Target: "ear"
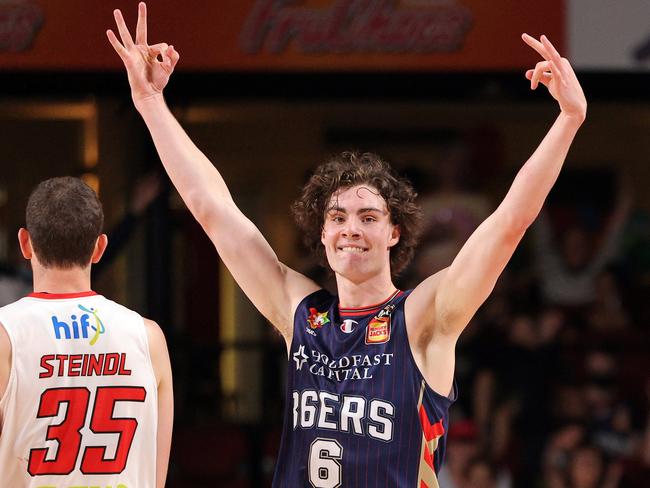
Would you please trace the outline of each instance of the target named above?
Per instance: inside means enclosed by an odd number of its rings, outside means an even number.
[[[392,229],[388,247],[389,249],[396,245],[399,241],[400,240],[401,232],[400,228],[398,225],[394,225]]]
[[[24,258],[28,260],[31,260],[33,256],[33,249],[32,247],[29,233],[26,228],[21,227],[18,232],[18,239],[21,252]]]
[[[105,251],[108,243],[108,239],[106,234],[101,234],[97,239],[94,250],[92,255],[91,264],[95,264],[99,262]]]
[[[324,227],[321,227],[321,233],[320,240],[323,245],[325,245],[325,232]]]

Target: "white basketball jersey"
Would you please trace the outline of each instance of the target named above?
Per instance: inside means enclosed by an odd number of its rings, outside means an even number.
[[[16,488],[69,488],[74,487],[153,488],[155,483],[157,416],[157,388],[143,319],[136,313],[93,292],[60,295],[36,293],[0,309],[0,320],[10,337],[12,349],[12,364],[6,392],[0,402],[0,486]]]

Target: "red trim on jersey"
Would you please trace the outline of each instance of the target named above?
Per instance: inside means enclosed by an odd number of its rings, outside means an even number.
[[[442,419],[432,424],[429,420],[428,416],[425,410],[424,405],[420,405],[419,414],[421,424],[426,441],[430,441],[436,438],[442,437],[445,432],[443,423]]]
[[[380,303],[364,307],[350,308],[345,308],[338,305],[340,316],[344,317],[347,316],[351,316],[368,315],[379,311],[387,304],[395,298],[402,295],[404,292],[400,290],[396,290],[392,295],[382,302]]]
[[[62,299],[79,298],[93,296],[97,295],[97,293],[91,290],[91,291],[71,293],[61,293],[35,292],[31,293],[27,295],[27,297],[43,299]]]

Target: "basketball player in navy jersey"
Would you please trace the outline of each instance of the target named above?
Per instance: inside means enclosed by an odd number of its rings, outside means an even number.
[[[579,83],[568,61],[560,56],[546,36],[538,40],[524,34],[523,40],[544,58],[526,74],[533,90],[543,83],[560,105],[560,114],[541,144],[521,169],[502,203],[477,229],[448,268],[436,272],[410,292],[399,291],[392,279],[411,257],[417,231],[418,211],[410,185],[394,176],[388,165],[372,154],[345,153],[318,168],[293,208],[307,240],[325,257],[336,278],[338,295],[331,295],[314,282],[284,265],[252,222],[240,212],[218,170],[191,141],[166,106],[162,92],[180,56],[172,45],[147,43],[146,6],[140,2],[134,41],[118,9],[114,13],[120,39],[111,31],[107,31],[109,41],[126,66],[134,104],[147,125],[166,170],[191,212],[204,228],[230,272],[255,306],[283,334],[288,350],[288,378],[287,405],[282,442],[273,487],[311,487],[322,488],[371,486],[432,488],[438,486],[436,475],[443,457],[449,407],[456,397],[453,378],[455,344],[464,328],[488,295],[524,234],[537,215],[560,170],[572,140],[586,116],[586,102]]]

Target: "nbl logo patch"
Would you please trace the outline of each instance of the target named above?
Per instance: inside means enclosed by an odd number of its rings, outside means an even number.
[[[366,332],[365,342],[367,345],[376,344],[382,344],[387,342],[390,340],[391,330],[391,316],[392,312],[395,308],[395,305],[389,304],[380,311],[375,317],[371,319],[367,327]]]

